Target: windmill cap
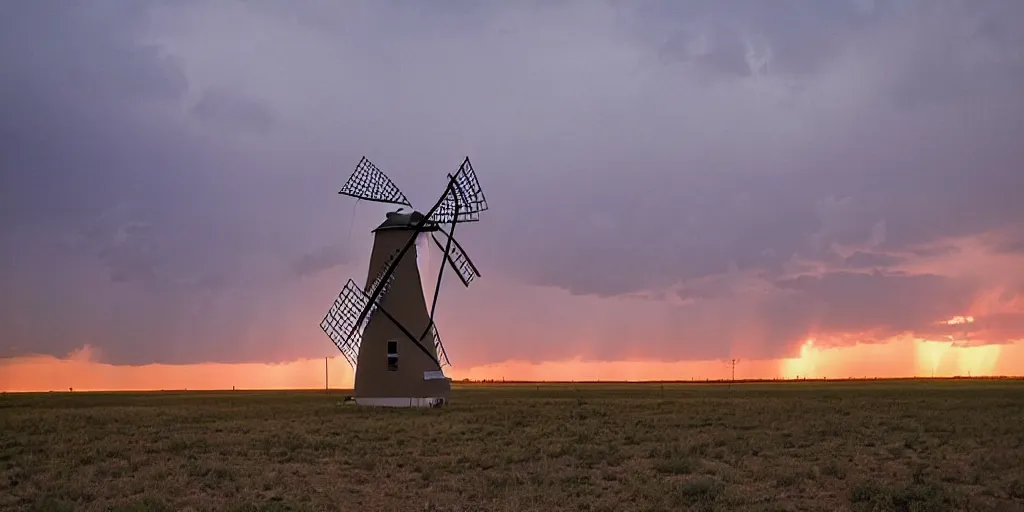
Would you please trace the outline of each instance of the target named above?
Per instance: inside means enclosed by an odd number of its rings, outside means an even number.
[[[423,219],[425,215],[417,211],[412,211],[408,213],[403,213],[400,211],[386,213],[386,220],[372,231],[387,230],[413,230]],[[420,230],[423,231],[435,231],[439,229],[437,223],[432,221],[427,221]]]

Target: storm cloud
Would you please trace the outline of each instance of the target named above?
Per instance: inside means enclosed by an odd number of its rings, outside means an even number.
[[[318,321],[347,277],[363,279],[371,230],[387,208],[351,201],[335,193],[362,155],[384,169],[420,209],[433,201],[464,156],[471,156],[492,207],[478,225],[459,226],[459,238],[485,275],[468,290],[445,288],[439,321],[454,364],[483,364],[515,358],[537,361],[580,356],[606,360],[784,356],[810,336],[831,343],[880,342],[905,334],[940,339],[961,334],[943,321],[961,314],[975,317],[970,343],[1004,343],[1022,338],[1024,162],[1024,5],[1011,1],[713,2],[709,1],[438,3],[428,9],[414,2],[201,2],[115,1],[92,5],[44,0],[0,6],[0,265],[0,354],[67,353],[88,343],[112,362],[274,361],[332,353]]]

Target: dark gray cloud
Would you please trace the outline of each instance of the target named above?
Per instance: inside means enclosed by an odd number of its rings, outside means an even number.
[[[832,272],[819,277],[805,276],[784,279],[776,284],[781,290],[795,292],[787,298],[800,310],[811,310],[805,317],[816,322],[815,327],[824,332],[857,332],[865,327],[888,330],[880,335],[881,339],[916,329],[959,314],[971,305],[971,286],[956,280],[934,275],[909,275],[874,273]],[[793,310],[786,317],[792,317]]]
[[[10,313],[0,345],[57,354],[89,342],[114,362],[277,359],[328,353],[331,347],[317,329],[319,317],[344,278],[363,276],[370,229],[387,208],[346,202],[335,191],[363,154],[387,171],[418,207],[429,205],[464,156],[471,155],[493,207],[480,225],[463,228],[458,236],[488,278],[567,290],[562,302],[518,301],[508,293],[446,292],[453,306],[500,311],[472,315],[481,325],[453,326],[448,340],[463,349],[465,364],[517,357],[716,357],[740,349],[751,355],[778,356],[811,333],[872,341],[903,332],[934,333],[939,317],[962,314],[992,287],[1018,288],[1024,276],[955,262],[977,256],[966,239],[1000,234],[985,250],[995,258],[1016,258],[1024,212],[1020,119],[1024,118],[1024,7],[1013,1],[810,2],[547,2],[502,4],[452,3],[430,9],[392,3],[105,2],[96,7],[46,0],[0,6],[0,122],[2,259],[0,305]],[[640,294],[662,311],[638,324],[641,306],[603,320],[599,330],[579,322],[553,329],[568,310],[603,311],[620,296]],[[991,342],[1013,338],[1013,312],[991,312]],[[557,347],[503,310],[538,316],[534,327],[574,339]],[[490,331],[535,341],[476,343]],[[621,347],[622,337],[648,340]],[[444,312],[452,326],[460,313]]]
[[[351,263],[354,259],[350,246],[328,245],[307,254],[302,255],[293,265],[293,269],[298,276],[311,276],[347,263]]]
[[[727,76],[749,76],[768,73],[806,75],[822,71],[854,33],[864,33],[901,11],[890,3],[870,3],[851,1],[816,3],[784,0],[770,4],[753,1],[742,1],[729,4],[711,1],[673,2],[645,2],[640,10],[655,20],[661,19],[661,32],[666,35],[661,51],[666,59],[691,65],[694,70]],[[645,18],[646,25],[637,29],[650,28],[650,20]]]
[[[201,120],[211,124],[220,129],[233,130],[250,130],[261,133],[271,130],[277,122],[276,117],[267,106],[256,101],[240,97],[227,91],[215,89],[206,91],[191,109],[192,113]]]
[[[848,268],[857,269],[888,268],[895,266],[904,261],[906,258],[896,255],[861,251],[857,251],[849,256],[845,257],[844,262]]]

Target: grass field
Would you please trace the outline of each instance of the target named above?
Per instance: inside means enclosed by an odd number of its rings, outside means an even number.
[[[1024,381],[918,381],[714,384],[458,385],[448,408],[429,410],[375,409],[339,404],[343,392],[240,392],[7,394],[0,396],[0,510],[376,510],[399,511],[454,510],[544,511],[709,510],[917,510],[1024,511]]]

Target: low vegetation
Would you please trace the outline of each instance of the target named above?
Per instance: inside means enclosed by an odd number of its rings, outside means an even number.
[[[836,510],[871,511],[1024,510],[1024,381],[921,381],[710,384],[458,385],[447,409],[393,410],[341,405],[342,392],[237,392],[8,394],[0,396],[0,510],[181,510],[526,511],[727,510],[731,511]]]

